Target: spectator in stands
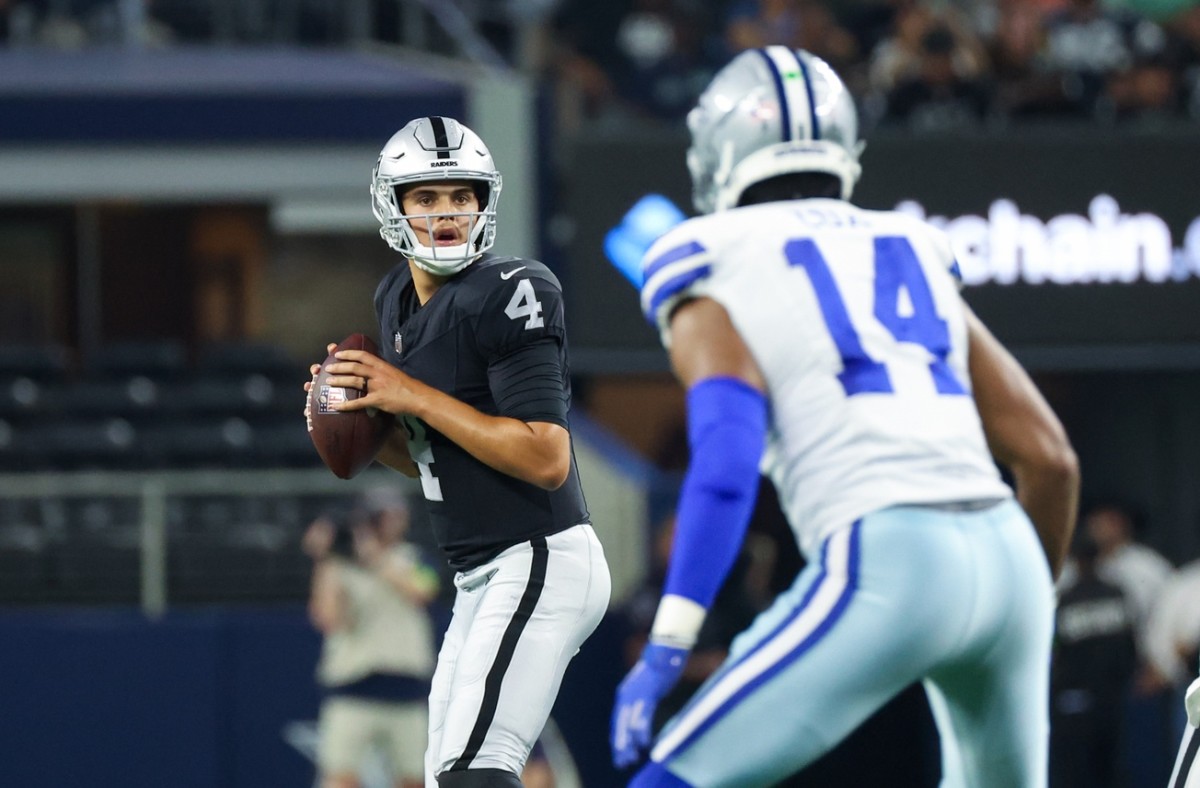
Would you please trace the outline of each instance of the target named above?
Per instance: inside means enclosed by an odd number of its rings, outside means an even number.
[[[1200,118],[1200,4],[1194,4],[1173,16],[1167,24],[1175,57],[1175,64],[1179,71],[1182,109],[1193,119]]]
[[[1166,583],[1150,614],[1146,630],[1145,642],[1151,679],[1166,687],[1180,691],[1196,677],[1195,667],[1200,656],[1200,558],[1181,567]]]
[[[1133,64],[1139,39],[1161,36],[1161,30],[1153,23],[1127,11],[1105,8],[1099,0],[1070,0],[1064,8],[1047,19],[1047,59],[1049,66],[1061,75],[1067,108],[1078,115],[1091,116],[1107,113],[1106,87],[1111,76],[1128,70]]]
[[[1121,771],[1120,742],[1124,713],[1124,702],[1132,682],[1136,661],[1133,624],[1125,595],[1119,587],[1098,577],[1096,569],[1098,547],[1086,536],[1078,541],[1073,558],[1077,580],[1060,598],[1056,616],[1056,636],[1051,677],[1051,788],[1117,788],[1125,784]]]
[[[1060,75],[1049,67],[1046,56],[1046,31],[1042,7],[1031,0],[1006,0],[998,4],[994,34],[987,43],[995,82],[994,108],[1000,115],[1010,117],[1045,116],[1066,113],[1070,111],[1063,89],[1063,81]]]
[[[1131,67],[1111,76],[1106,87],[1106,95],[1111,104],[1116,119],[1146,121],[1175,117],[1179,114],[1182,90],[1180,71],[1174,63],[1170,52],[1166,51],[1164,42],[1159,49],[1135,54]]]
[[[324,788],[355,788],[363,761],[374,748],[386,755],[397,788],[418,788],[424,784],[424,754],[427,738],[428,715],[426,703],[435,657],[433,633],[426,606],[437,595],[437,573],[405,539],[409,521],[407,503],[393,490],[379,490],[365,496],[361,507],[345,514],[321,517],[309,527],[302,546],[315,561],[309,609],[312,622],[325,635],[317,677],[324,691],[319,723],[318,761]]]
[[[1177,13],[1165,24],[1169,37],[1168,45],[1180,82],[1180,104],[1182,112],[1194,119],[1200,119],[1200,4],[1196,4]]]
[[[22,43],[34,42],[47,47],[66,50],[118,44],[136,47],[167,45],[175,39],[169,25],[151,15],[156,0],[0,0],[0,42],[4,39],[2,17],[11,16],[12,38]]]
[[[845,28],[855,39],[859,62],[863,61],[891,36],[896,26],[897,18],[915,5],[915,0],[860,0],[860,2],[844,4],[839,8],[840,18]]]
[[[560,128],[574,129],[584,122],[610,119],[620,121],[634,115],[679,121],[725,58],[722,46],[714,40],[708,7],[699,0],[622,0],[612,3],[595,4],[567,3],[553,21],[554,42],[548,65],[556,85]]]
[[[634,0],[633,6],[621,21],[618,31],[617,47],[626,65],[624,78],[618,86],[618,91],[639,113],[670,120],[682,119],[724,60],[724,52],[715,47],[708,34],[710,28],[703,5],[695,0]]]
[[[1150,616],[1174,570],[1170,562],[1154,550],[1136,541],[1136,519],[1130,507],[1115,502],[1104,502],[1088,507],[1082,521],[1082,533],[1097,545],[1096,573],[1103,580],[1122,589],[1130,605],[1137,647],[1137,668],[1132,693],[1125,710],[1130,725],[1127,752],[1131,779],[1140,780],[1149,784],[1159,783],[1164,776],[1155,773],[1165,759],[1166,742],[1162,739],[1166,728],[1165,709],[1170,698],[1159,675],[1153,668],[1148,654],[1147,633]],[[1068,594],[1079,578],[1078,568],[1073,560],[1067,562],[1058,584],[1060,596]]]
[[[900,81],[887,95],[883,122],[902,123],[913,129],[928,130],[959,128],[980,124],[987,115],[991,101],[989,87],[980,79],[962,73],[956,65],[956,53],[960,48],[955,34],[947,25],[935,24],[925,32],[921,39],[917,74]]]
[[[547,58],[548,74],[554,81],[558,114],[557,125],[563,130],[577,130],[581,125],[612,114],[617,100],[617,82],[622,81],[626,66],[616,42],[621,23],[632,4],[632,0],[596,3],[576,1],[564,3],[551,22],[551,50]]]
[[[730,55],[744,50],[778,44],[785,45],[795,49],[804,49],[824,59],[836,68],[844,68],[858,56],[857,42],[854,37],[840,25],[825,3],[815,0],[736,0],[726,16],[725,36]]]
[[[976,81],[988,73],[986,51],[978,37],[969,27],[966,17],[951,7],[935,7],[914,2],[899,4],[894,14],[889,32],[871,51],[860,87],[864,124],[868,127],[881,121],[888,111],[889,97],[903,86],[903,93],[912,96],[912,86],[925,80],[921,70],[930,65],[926,47],[928,34],[936,30],[950,32],[954,45],[949,57],[956,80]]]
[[[1102,502],[1089,507],[1082,520],[1082,532],[1097,546],[1096,571],[1100,578],[1122,589],[1130,603],[1136,635],[1141,645],[1151,611],[1164,587],[1174,570],[1170,562],[1153,549],[1135,540],[1135,516],[1128,506],[1113,502]],[[1059,595],[1066,593],[1077,580],[1078,570],[1073,561],[1069,559],[1058,582]]]
[[[966,23],[966,19],[949,7],[935,12],[931,6],[914,3],[901,7],[894,16],[891,31],[871,52],[869,67],[869,86],[871,91],[885,95],[906,79],[919,76],[924,54],[924,39],[929,32],[938,27],[946,29],[953,35],[955,47],[952,57],[955,72],[963,78],[976,78],[987,72],[986,53],[982,44]]]

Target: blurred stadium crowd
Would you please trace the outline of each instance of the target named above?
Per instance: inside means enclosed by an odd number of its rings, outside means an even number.
[[[603,113],[614,100],[635,111],[672,120],[685,114],[697,90],[734,52],[779,42],[815,52],[836,68],[859,98],[865,124],[895,124],[919,130],[937,130],[1032,119],[1087,119],[1102,123],[1149,120],[1161,117],[1196,117],[1200,110],[1200,6],[1184,1],[1025,0],[922,2],[915,0],[736,0],[720,4],[688,0],[636,0],[611,5],[578,3],[563,9],[558,18],[564,67],[579,86],[589,112]]]
[[[1200,118],[1200,5],[1190,0],[694,0],[621,0],[607,4],[572,0],[474,0],[459,5],[482,44],[499,57],[558,86],[563,127],[635,116],[673,121],[681,118],[716,70],[738,51],[779,42],[822,56],[843,75],[859,101],[866,129],[882,124],[932,131],[1031,120],[1081,119],[1103,124],[1150,123],[1168,118]],[[288,41],[323,47],[365,38],[437,47],[436,37],[394,0],[337,3],[326,0],[256,0],[239,4],[224,0],[0,0],[0,39],[17,46],[41,45],[68,49],[121,42],[145,46]]]

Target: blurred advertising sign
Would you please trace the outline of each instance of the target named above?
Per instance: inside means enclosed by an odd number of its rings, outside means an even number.
[[[1003,198],[992,201],[985,215],[970,214],[952,217],[928,215],[924,207],[914,199],[900,202],[895,209],[925,220],[948,233],[967,285],[991,283],[1006,285],[1020,281],[1029,284],[1074,284],[1182,281],[1200,274],[1200,217],[1193,220],[1177,246],[1166,220],[1151,212],[1122,213],[1116,199],[1105,193],[1091,198],[1085,214],[1059,214],[1045,220],[1021,211],[1015,201]]]
[[[998,336],[1015,348],[1063,351],[1100,369],[1120,356],[1113,349],[1158,348],[1166,365],[1200,357],[1200,156],[1200,137],[1194,125],[1131,130],[1074,125],[1011,127],[999,133],[917,135],[880,130],[869,134],[853,202],[869,209],[899,209],[921,216],[949,233],[967,284],[966,299]],[[572,184],[562,199],[563,255],[568,321],[576,357],[591,368],[621,370],[638,363],[665,365],[655,332],[645,323],[630,285],[637,272],[612,266],[608,257],[616,252],[634,260],[653,234],[679,218],[657,197],[631,217],[630,208],[652,193],[691,213],[691,185],[685,163],[688,135],[681,129],[654,133],[584,133],[571,145]]]

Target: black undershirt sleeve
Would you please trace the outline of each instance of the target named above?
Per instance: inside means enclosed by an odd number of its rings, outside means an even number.
[[[511,352],[491,363],[488,369],[489,384],[499,415],[527,422],[549,422],[568,428],[567,414],[569,403],[558,338],[546,337],[536,341],[523,344]]]

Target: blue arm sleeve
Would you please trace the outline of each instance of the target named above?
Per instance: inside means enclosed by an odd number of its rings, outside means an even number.
[[[767,404],[765,395],[739,379],[719,377],[703,379],[689,390],[687,397],[689,443],[691,456],[677,508],[675,538],[664,593],[683,596],[710,607],[741,546],[755,502],[759,478],[758,466],[764,447],[767,422]]]

